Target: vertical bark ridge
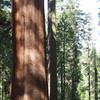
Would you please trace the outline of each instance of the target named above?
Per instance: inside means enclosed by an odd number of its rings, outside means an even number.
[[[43,16],[44,12],[44,0],[13,0],[13,21],[14,21],[13,25],[14,31],[13,29],[14,49],[14,63],[12,79],[12,85],[11,100],[47,100],[46,80],[45,65],[44,38],[44,14]]]

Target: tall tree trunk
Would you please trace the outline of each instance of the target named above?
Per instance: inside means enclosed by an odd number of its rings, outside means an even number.
[[[48,81],[49,79],[48,84],[49,96],[49,100],[57,100],[57,78],[56,65],[57,67],[56,62],[56,42],[54,36],[54,35],[56,32],[55,28],[56,30],[55,22],[55,0],[48,0],[48,9],[49,7],[48,16],[48,49],[49,53],[48,60],[48,70],[49,68],[48,73]]]
[[[78,46],[75,42],[77,41],[74,39],[75,35],[73,38],[74,42],[73,41],[73,46],[72,50],[73,48],[73,53],[72,66],[71,65],[72,69],[71,68],[72,72],[72,87],[71,94],[72,92],[71,100],[80,100],[79,96],[77,92],[77,89],[80,78],[79,74],[80,74],[79,70],[79,66],[78,63],[79,65],[78,52]]]
[[[14,65],[12,75],[12,85],[11,96],[11,100],[47,100],[47,86],[45,68],[45,62],[44,37],[44,31],[45,33],[44,26],[44,0],[12,0],[13,4],[13,34],[14,60]]]
[[[91,100],[91,86],[90,82],[91,84],[90,75],[90,50],[89,43],[86,45],[88,45],[87,50],[88,48],[88,70],[89,68],[88,73],[88,90],[89,100]]]
[[[93,48],[93,62],[94,66],[95,78],[95,100],[98,100],[98,84],[97,71],[97,66],[96,59],[97,61],[96,57],[97,59],[96,54],[96,50],[94,46]]]
[[[63,67],[64,69],[63,62],[61,60],[61,71],[60,69],[61,73],[61,100],[64,100],[64,71]]]
[[[78,77],[74,74],[76,73],[75,70],[77,68],[77,64],[75,60],[77,59],[77,57],[75,58],[74,56],[72,67],[72,77],[71,75],[72,79],[72,85],[71,89],[72,87],[71,92],[71,100],[78,100],[76,99],[77,93],[76,95],[77,88],[76,84],[77,84],[76,78]],[[76,53],[75,50],[74,52]]]
[[[64,34],[63,37],[64,39],[62,45],[63,50],[61,64],[61,100],[65,100],[65,33],[62,34]]]
[[[95,69],[95,100],[98,100],[98,81],[97,74],[97,70],[96,65],[94,71]]]

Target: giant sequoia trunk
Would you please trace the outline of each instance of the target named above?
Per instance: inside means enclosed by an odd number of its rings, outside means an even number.
[[[47,89],[45,69],[45,62],[44,37],[44,0],[13,0],[13,38],[14,56],[14,65],[12,75],[12,85],[11,96],[11,100],[47,100]]]
[[[48,56],[49,54],[48,61],[48,70],[49,68],[48,75],[48,86],[49,96],[49,100],[57,100],[57,79],[56,64],[56,42],[54,37],[55,31],[55,0],[48,0],[48,6],[49,10],[48,14],[49,12],[48,23],[48,49],[49,53]]]

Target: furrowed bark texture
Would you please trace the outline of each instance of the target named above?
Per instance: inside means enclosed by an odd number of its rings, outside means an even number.
[[[45,59],[44,40],[44,0],[12,0],[13,6],[13,13],[12,11],[13,19],[13,38],[14,56],[14,65],[12,73],[12,85],[11,96],[11,100],[47,100],[47,89],[45,69]]]
[[[48,73],[48,90],[49,100],[57,100],[57,64],[56,61],[57,63],[56,59],[57,61],[56,56],[56,41],[54,37],[54,36],[56,33],[56,14],[55,10],[56,12],[55,8],[56,0],[48,0],[48,53],[49,51],[48,58],[48,70],[49,68]]]

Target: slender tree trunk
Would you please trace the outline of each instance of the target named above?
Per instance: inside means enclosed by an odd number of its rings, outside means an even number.
[[[57,71],[56,66],[57,66],[56,63],[56,42],[54,36],[54,35],[56,32],[55,28],[56,30],[55,22],[55,0],[48,0],[48,9],[49,7],[48,16],[48,49],[49,53],[48,62],[48,70],[49,68],[48,73],[48,81],[49,79],[48,84],[49,96],[49,100],[57,100],[57,74],[56,69]]]
[[[90,71],[89,71],[89,83],[88,84],[89,85],[89,100],[91,100],[91,89],[90,89]],[[89,69],[90,70],[90,69]]]
[[[64,67],[63,65],[64,69],[64,87],[63,85],[64,91],[63,90],[64,94],[64,98],[63,96],[64,99],[62,100],[65,100],[65,72],[66,74],[65,69],[65,65],[66,67],[65,63],[67,63],[65,61],[66,57],[65,59],[66,53],[65,55],[66,50],[65,48],[66,42],[65,37],[66,37],[64,32],[64,41],[63,45],[64,51],[63,55]]]
[[[73,99],[77,100],[75,98],[75,91],[76,93],[75,88],[76,88],[74,82],[75,84],[74,77],[75,77],[72,73],[72,88],[71,93],[72,91],[71,100],[75,100]]]
[[[98,81],[97,74],[97,70],[96,57],[96,50],[94,46],[93,51],[93,62],[94,66],[95,78],[95,100],[98,100]]]
[[[65,40],[65,32],[63,36],[64,38],[64,40],[62,45],[63,51],[62,57],[63,55],[62,59],[64,60],[62,60],[61,73],[61,100],[65,100],[65,43],[66,45]]]
[[[62,44],[63,52],[62,52],[61,65],[61,73],[60,71],[61,75],[61,100],[65,100],[65,38]],[[63,37],[64,37],[64,36],[63,35]]]
[[[64,77],[63,68],[63,62],[61,60],[61,100],[65,99],[64,98],[64,78],[63,75]]]
[[[95,100],[98,100],[98,85],[97,72],[97,68],[95,66]]]
[[[76,43],[75,44],[76,40],[74,39],[75,35],[73,38],[73,45],[72,50],[73,48],[73,53],[72,66],[72,70],[71,68],[72,72],[72,88],[71,92],[72,92],[71,100],[80,100],[79,96],[77,92],[77,89],[80,78],[79,74],[80,74],[79,70],[79,66],[78,63],[79,65],[78,54],[78,47]]]
[[[90,51],[89,44],[88,42],[87,46],[88,44],[88,70],[89,68],[88,73],[88,90],[89,88],[88,92],[89,96],[89,100],[91,100],[91,86],[90,82],[91,84],[90,75],[90,53],[89,49]]]
[[[13,4],[13,34],[14,60],[14,65],[12,75],[12,85],[11,96],[11,100],[47,100],[47,89],[45,67],[45,62],[44,37],[44,0],[12,0]]]
[[[2,100],[3,100],[4,95],[3,86],[4,86],[3,81],[3,76],[0,77],[2,77],[1,82],[2,80],[2,86],[1,90],[2,94],[1,92],[2,98],[1,96]],[[2,71],[3,71],[3,70],[2,69]]]
[[[75,75],[76,71],[75,73],[75,69],[77,66],[77,62],[76,64],[75,59],[76,59],[78,58],[74,58],[73,61],[74,61],[72,67],[72,87],[71,94],[72,92],[71,99],[72,100],[76,100],[76,90],[77,92],[76,87],[77,89],[76,83],[77,83],[76,79],[77,77]]]

